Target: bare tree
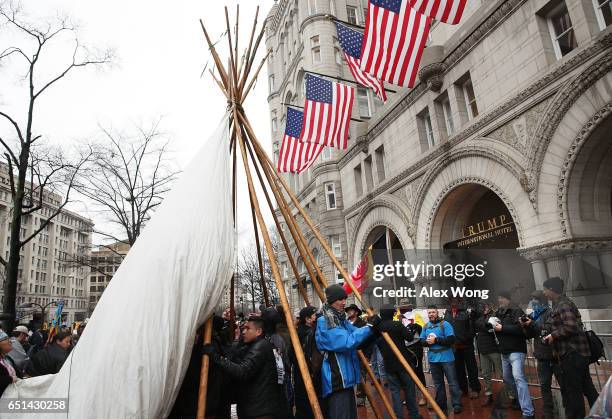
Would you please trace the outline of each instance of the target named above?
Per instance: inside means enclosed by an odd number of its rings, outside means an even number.
[[[0,257],[0,263],[5,267],[4,300],[2,317],[10,331],[14,323],[17,283],[21,248],[47,227],[69,201],[69,193],[74,183],[75,177],[86,159],[79,158],[74,163],[57,150],[50,155],[45,154],[47,150],[36,152],[37,143],[43,135],[34,131],[35,113],[39,99],[47,91],[74,71],[90,66],[100,66],[110,62],[112,54],[108,51],[98,54],[92,53],[79,44],[77,31],[67,18],[59,18],[52,22],[47,22],[37,25],[27,20],[19,6],[9,2],[2,2],[0,6],[0,38],[15,39],[14,44],[0,51],[0,65],[14,59],[16,63],[24,63],[23,74],[26,87],[27,108],[23,115],[9,114],[8,110],[0,109],[0,120],[6,123],[13,134],[7,138],[0,138],[7,164],[12,198],[9,251],[8,261]],[[46,78],[40,74],[41,58],[52,59],[56,63],[62,63],[63,57],[52,54],[54,44],[61,43],[68,39],[74,40],[74,48],[67,54],[68,62],[55,73]],[[57,193],[61,189],[65,192],[59,200],[54,200],[53,210],[40,225],[33,227],[29,235],[22,233],[22,220],[35,212],[44,208],[53,192]],[[64,184],[60,189],[59,182]]]
[[[253,245],[242,250],[239,259],[237,269],[237,284],[243,297],[248,296],[252,305],[252,311],[255,312],[256,307],[256,303],[260,304],[264,303],[264,292],[262,287],[258,256],[256,247]],[[269,296],[270,304],[275,304],[280,301],[277,288],[273,278],[272,271],[268,256],[262,248],[264,282]],[[279,245],[276,235],[271,235],[272,241],[272,247],[277,254]]]
[[[122,233],[117,235],[106,232],[96,232],[112,240],[126,242],[133,245],[155,209],[162,201],[177,173],[171,166],[168,156],[168,142],[158,130],[159,120],[147,127],[136,127],[136,135],[129,135],[101,127],[105,139],[92,146],[96,150],[95,157],[83,172],[77,190],[94,204],[96,210],[105,215],[108,221],[115,225]],[[127,241],[116,237],[120,236],[127,237]]]

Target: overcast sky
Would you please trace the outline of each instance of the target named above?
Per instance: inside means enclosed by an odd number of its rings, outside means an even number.
[[[80,43],[101,49],[112,48],[116,53],[115,65],[103,71],[92,69],[78,70],[46,92],[38,104],[35,130],[46,137],[48,142],[68,144],[100,136],[98,124],[128,130],[136,124],[147,123],[162,116],[160,128],[170,138],[177,165],[183,168],[215,127],[225,111],[225,99],[208,74],[201,76],[204,66],[213,64],[206,47],[198,19],[202,18],[213,38],[218,39],[225,29],[223,6],[227,5],[233,18],[236,4],[240,3],[242,45],[246,46],[248,38],[247,29],[251,24],[256,5],[260,6],[260,25],[273,4],[273,0],[214,1],[192,0],[173,2],[154,0],[109,0],[96,2],[79,0],[28,0],[21,2],[30,19],[44,21],[59,15],[68,15],[79,24]],[[21,123],[26,117],[25,102],[26,88],[17,71],[23,75],[23,62],[16,57],[0,69],[0,109],[14,116]],[[269,149],[269,122],[267,100],[265,65],[254,91],[245,107],[262,143]],[[70,44],[58,43],[54,53],[44,61],[40,75],[41,81],[61,64],[57,58],[69,59]],[[251,221],[248,201],[244,201],[239,219],[243,243]],[[97,213],[89,212],[89,216],[102,228],[105,224]],[[8,125],[0,120],[0,134],[10,134]],[[7,46],[6,36],[0,43],[0,50]],[[224,37],[219,45],[227,45]]]

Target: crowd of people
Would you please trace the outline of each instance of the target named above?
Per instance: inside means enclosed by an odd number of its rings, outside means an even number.
[[[463,410],[462,398],[479,399],[482,406],[521,409],[523,419],[536,417],[525,373],[527,341],[533,339],[543,402],[541,418],[553,418],[552,376],[559,382],[566,418],[585,418],[584,396],[591,406],[598,397],[589,372],[590,354],[579,311],[571,300],[564,295],[562,279],[552,278],[544,282],[544,289],[533,293],[528,316],[513,300],[510,292],[499,292],[496,308],[484,301],[470,306],[459,300],[451,300],[447,307],[431,305],[427,308],[428,321],[422,326],[414,322],[401,322],[396,319],[397,308],[386,304],[377,315],[365,317],[355,304],[347,305],[347,294],[340,285],[332,285],[325,290],[326,302],[321,308],[304,307],[297,317],[297,333],[319,404],[326,419],[356,419],[358,406],[364,397],[362,382],[365,372],[358,351],[362,351],[381,383],[389,390],[395,415],[400,418],[420,419],[419,406],[427,405],[414,381],[382,335],[385,331],[424,385],[423,357],[425,352],[435,390],[435,401],[443,411],[459,413]],[[238,332],[233,333],[228,313],[214,319],[213,343],[202,345],[202,334],[198,332],[189,369],[170,418],[194,417],[197,407],[197,393],[202,355],[207,354],[211,358],[206,409],[208,418],[226,419],[231,417],[231,405],[236,405],[239,419],[313,418],[313,411],[291,342],[283,311],[280,306],[261,309],[238,322]],[[492,382],[494,373],[502,377],[504,385],[495,393]],[[482,386],[479,377],[479,363],[482,374]]]
[[[59,372],[67,357],[78,341],[85,328],[86,322],[74,327],[63,326],[49,338],[49,333],[47,329],[36,328],[31,325],[19,325],[14,328],[10,336],[5,331],[0,329],[0,396],[9,384],[14,383],[21,379]]]
[[[585,399],[592,407],[598,396],[588,367],[594,359],[578,308],[564,293],[564,282],[558,278],[550,278],[532,296],[527,315],[514,301],[510,292],[499,292],[496,308],[484,301],[471,305],[453,298],[446,307],[428,306],[425,325],[397,320],[397,307],[382,305],[379,315],[365,316],[355,304],[347,305],[347,293],[341,285],[333,285],[325,289],[326,302],[320,309],[309,306],[301,309],[297,318],[297,335],[313,389],[326,419],[357,419],[357,407],[366,398],[362,382],[367,373],[359,358],[365,359],[374,371],[375,377],[390,392],[393,411],[398,418],[420,419],[419,407],[427,404],[412,377],[382,334],[387,333],[422,384],[426,383],[423,367],[425,352],[435,391],[435,402],[444,411],[461,413],[464,398],[480,399],[482,405],[521,410],[523,419],[535,418],[535,411],[525,372],[528,340],[533,339],[533,355],[536,359],[542,400],[541,418],[554,419],[552,377],[559,383],[566,419],[585,418]],[[196,417],[202,358],[206,353],[210,359],[206,409],[208,418],[227,419],[232,417],[231,406],[236,404],[238,419],[313,419],[313,411],[283,309],[279,307],[260,307],[260,311],[233,323],[229,311],[213,318],[212,343],[203,343],[203,325],[196,334],[189,366],[170,415],[174,419]],[[77,328],[63,327],[49,339],[47,330],[18,325],[9,335],[0,329],[0,395],[8,385],[21,379],[58,372],[83,332],[85,324]],[[504,385],[495,392],[492,381],[494,373],[502,377]]]

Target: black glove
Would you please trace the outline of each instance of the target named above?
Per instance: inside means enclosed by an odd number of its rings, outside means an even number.
[[[213,345],[209,343],[210,344],[204,344],[201,348],[201,354],[204,355],[212,356],[212,355],[216,354],[216,349]]]
[[[382,321],[380,317],[381,316],[374,314],[376,315],[369,316],[368,319],[368,323],[377,331],[380,324]]]

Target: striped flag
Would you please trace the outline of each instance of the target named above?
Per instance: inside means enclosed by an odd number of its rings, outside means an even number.
[[[409,0],[369,0],[369,5],[361,56],[361,69],[366,72],[380,79],[399,86],[412,87],[415,82],[423,49],[425,45],[430,28],[431,18],[417,12],[409,6]]]
[[[460,22],[467,0],[410,0],[410,7],[411,7],[420,13],[442,22],[453,24],[457,24]]]
[[[347,145],[349,125],[354,97],[354,88],[346,85],[322,79],[307,73],[306,84],[306,97],[302,129],[299,137],[300,141],[346,149]]]
[[[353,30],[344,25],[337,23],[337,31],[339,43],[343,51],[345,59],[354,78],[357,82],[363,86],[372,88],[376,95],[383,101],[387,100],[383,82],[375,77],[361,70],[360,65],[360,61],[363,39],[363,35],[360,31]]]
[[[285,134],[281,146],[277,163],[277,168],[278,172],[289,172],[300,173],[308,168],[316,159],[322,151],[325,146],[312,143],[303,143],[298,140],[302,127],[303,113],[292,108],[287,109]]]

